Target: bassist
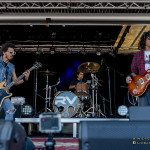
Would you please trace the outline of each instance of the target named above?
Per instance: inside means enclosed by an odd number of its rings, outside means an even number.
[[[126,77],[126,81],[128,84],[131,83],[133,77],[137,75],[142,75],[144,74],[146,70],[150,69],[150,31],[146,32],[144,32],[144,33],[141,37],[139,44],[139,49],[142,50],[138,52],[134,55],[131,66],[131,71],[132,73]],[[150,86],[148,86],[148,87],[144,94],[138,97],[138,105],[141,106],[150,106]]]
[[[1,49],[0,64],[0,82],[5,81],[6,81],[6,85],[5,86],[9,84],[10,84],[11,80],[13,80],[13,82],[16,78],[17,80],[17,76],[16,74],[14,65],[12,63],[8,62],[13,59],[13,58],[16,53],[14,50],[15,46],[13,44],[9,43],[4,43],[6,44],[3,44]],[[6,98],[3,103],[2,106],[3,110],[4,108],[5,114],[5,120],[13,120],[14,112],[15,114],[15,109],[9,98]],[[24,82],[28,80],[30,73],[30,71],[28,70],[23,73],[25,76],[24,78],[19,81],[14,85],[17,85],[22,84]]]

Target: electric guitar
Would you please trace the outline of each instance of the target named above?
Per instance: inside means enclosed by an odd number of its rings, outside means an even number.
[[[10,84],[5,87],[4,86],[6,82],[7,81],[4,81],[0,82],[0,109],[2,105],[4,100],[7,98],[11,97],[13,94],[12,93],[8,93],[8,91],[14,84],[15,86],[15,82],[16,83],[23,78],[24,78],[25,75],[23,74],[21,75],[16,79],[10,83]],[[38,62],[37,62],[29,69],[27,70],[31,71],[35,69],[37,69],[43,66],[42,65],[42,64]]]
[[[149,69],[143,74],[145,75],[138,75],[133,77],[132,82],[128,84],[128,89],[131,95],[136,96],[141,96],[145,92],[147,88],[150,83],[150,69]]]

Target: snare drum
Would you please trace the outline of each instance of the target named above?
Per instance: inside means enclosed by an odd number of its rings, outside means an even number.
[[[59,113],[61,113],[61,116],[66,118],[70,118],[71,117],[76,116],[80,109],[79,110],[80,106],[80,102],[78,96],[73,93],[69,91],[64,91],[66,92],[61,91],[63,92],[58,93],[58,95],[54,98],[53,105],[54,112]]]

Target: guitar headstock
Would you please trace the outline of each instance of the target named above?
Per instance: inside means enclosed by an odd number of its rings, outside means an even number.
[[[33,65],[34,70],[35,69],[40,69],[38,68],[42,67],[42,64],[39,62],[35,62]]]

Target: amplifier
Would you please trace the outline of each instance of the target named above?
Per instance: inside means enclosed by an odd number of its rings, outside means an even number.
[[[11,102],[15,105],[21,105],[25,104],[25,98],[23,97],[11,97]]]

